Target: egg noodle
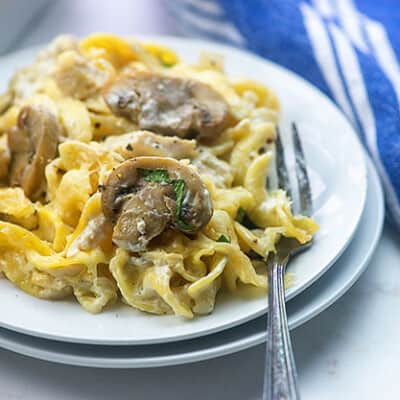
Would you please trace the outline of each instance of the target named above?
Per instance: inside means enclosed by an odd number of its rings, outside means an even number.
[[[262,258],[275,250],[275,245],[282,235],[295,238],[302,243],[309,241],[317,229],[316,222],[306,217],[292,215],[290,201],[283,190],[266,190],[267,171],[274,155],[275,128],[279,115],[279,105],[275,94],[261,84],[248,80],[232,80],[224,74],[221,57],[203,53],[196,64],[189,65],[181,61],[173,51],[157,44],[143,43],[107,34],[95,34],[80,40],[65,36],[58,38],[39,54],[31,65],[17,72],[10,82],[9,89],[0,100],[0,270],[9,281],[32,296],[45,299],[62,299],[73,295],[84,309],[96,314],[120,298],[125,303],[142,311],[158,314],[172,313],[188,318],[196,314],[208,314],[213,310],[218,291],[223,287],[231,291],[243,284],[267,289],[267,274]],[[102,205],[102,189],[112,171],[128,159],[141,156],[172,157],[200,177],[211,198],[212,214],[207,224],[193,234],[169,226],[159,235],[150,241],[144,251],[133,251],[115,244],[112,225],[106,223]],[[133,71],[147,72],[205,83],[221,96],[229,107],[232,122],[211,140],[192,139],[167,136],[143,129],[133,120],[112,112],[103,95],[104,89],[122,75]],[[16,158],[22,150],[10,143],[23,109],[30,106],[39,108],[54,117],[61,133],[54,156],[47,160],[36,158],[37,165],[44,163],[43,179],[30,188],[15,169]],[[40,146],[50,146],[52,132],[48,131]],[[25,163],[33,163],[31,154]]]

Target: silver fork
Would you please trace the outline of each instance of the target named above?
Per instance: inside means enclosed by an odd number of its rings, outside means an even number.
[[[286,314],[284,284],[284,276],[287,264],[290,258],[310,247],[312,242],[302,245],[295,239],[282,237],[276,247],[276,253],[270,256],[267,261],[269,285],[268,299],[269,303],[267,322],[266,367],[263,394],[263,400],[296,400],[300,399],[297,381],[297,375],[294,357],[292,349]],[[300,214],[310,216],[312,212],[312,202],[311,191],[302,144],[295,124],[292,124],[292,136],[296,165],[296,174],[298,186],[300,203]],[[276,145],[276,167],[279,187],[287,192],[290,197],[292,192],[290,185],[288,170],[286,166],[284,151],[278,129]]]

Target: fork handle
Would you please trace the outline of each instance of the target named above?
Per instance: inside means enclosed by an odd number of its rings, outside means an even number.
[[[288,258],[282,260],[275,256],[268,268],[269,288],[268,292],[269,306],[267,323],[266,366],[265,370],[266,376],[264,381],[263,396],[263,400],[299,400],[300,397],[297,385],[297,376],[295,363],[290,338],[287,320],[285,304],[284,281],[284,274]]]

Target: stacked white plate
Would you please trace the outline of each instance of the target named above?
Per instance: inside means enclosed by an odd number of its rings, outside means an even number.
[[[282,115],[280,127],[285,139],[292,121],[296,122],[300,132],[307,159],[313,193],[316,219],[321,226],[312,248],[295,259],[289,268],[295,282],[287,292],[289,325],[292,329],[304,323],[328,307],[351,287],[366,267],[380,237],[384,212],[382,192],[375,170],[365,155],[356,134],[348,121],[330,100],[304,80],[279,66],[239,50],[206,42],[162,37],[153,37],[144,39],[166,44],[177,52],[186,61],[195,61],[202,50],[224,55],[227,73],[233,77],[245,77],[255,79],[273,88],[281,101]],[[4,279],[0,282],[0,347],[42,359],[69,364],[102,367],[147,367],[186,363],[228,354],[260,343],[265,340],[267,300],[265,295],[249,296],[249,293],[221,294],[213,314],[186,321],[174,316],[151,316],[129,308],[121,304],[98,315],[87,314],[73,301],[49,302],[28,296]],[[1,89],[5,89],[8,79],[16,69],[30,62],[38,49],[29,49],[3,58],[0,63]],[[289,166],[293,166],[293,160],[288,159]]]

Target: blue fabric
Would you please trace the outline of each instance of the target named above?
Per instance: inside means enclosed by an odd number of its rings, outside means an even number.
[[[245,47],[297,73],[318,87],[338,104],[353,122],[376,165],[385,189],[389,218],[400,230],[400,115],[399,111],[400,93],[400,0],[212,0],[181,0],[180,7],[190,7],[191,17],[197,16],[195,30],[204,26],[201,36],[212,38],[218,33],[223,40]],[[326,59],[317,56],[316,48],[322,54],[330,53],[333,59],[334,71],[326,65]],[[330,74],[337,74],[343,96],[337,96],[338,84],[331,82]],[[235,36],[222,27],[221,23],[236,31]],[[339,54],[344,42],[346,50],[345,56]],[[200,35],[189,29],[186,33]]]

